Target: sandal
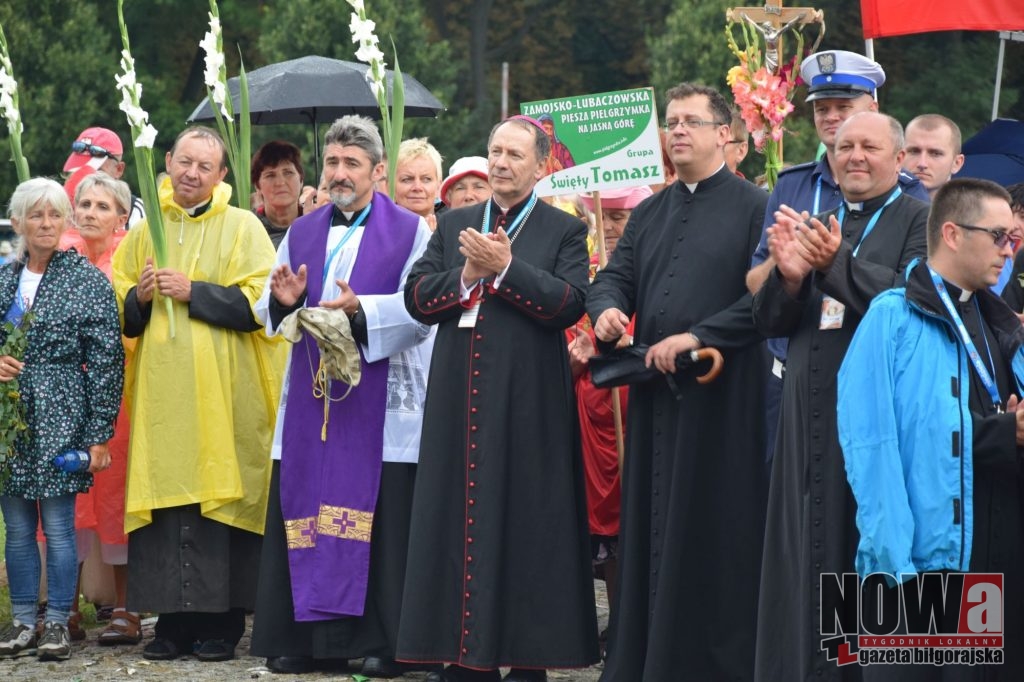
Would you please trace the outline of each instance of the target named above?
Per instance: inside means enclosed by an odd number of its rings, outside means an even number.
[[[124,610],[117,610],[112,613],[110,622],[98,637],[98,643],[102,645],[137,644],[141,641],[142,637],[141,623],[138,615]]]
[[[77,611],[73,611],[70,615],[67,623],[70,639],[73,641],[82,641],[86,639],[86,632],[81,626],[82,614]]]

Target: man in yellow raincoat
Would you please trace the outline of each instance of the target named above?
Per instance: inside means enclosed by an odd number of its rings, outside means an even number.
[[[142,654],[150,660],[169,660],[194,651],[202,661],[228,660],[244,630],[244,611],[253,607],[270,471],[269,454],[284,357],[264,334],[252,311],[276,256],[270,241],[255,214],[228,206],[232,187],[222,182],[227,172],[225,144],[213,129],[194,127],[181,132],[165,159],[168,174],[159,191],[166,246],[166,265],[156,265],[151,231],[144,224],[130,231],[113,258],[113,275],[126,337],[138,337],[137,350],[127,372],[125,389],[132,422],[126,501],[126,530],[130,533],[128,602],[132,610],[160,613],[153,639]],[[174,335],[164,297],[171,299]]]

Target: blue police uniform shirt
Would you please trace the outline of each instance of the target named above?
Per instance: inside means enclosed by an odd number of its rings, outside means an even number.
[[[760,242],[751,260],[751,268],[766,261],[769,255],[766,229],[775,223],[774,214],[783,203],[797,211],[807,211],[814,215],[837,209],[842,200],[842,193],[833,177],[827,161],[827,155],[816,162],[809,162],[791,167],[780,172],[777,183],[768,200]],[[899,184],[904,193],[930,203],[930,197],[926,189],[917,178],[901,170],[899,174]],[[788,340],[784,338],[767,340],[768,349],[780,360],[785,361],[787,356]]]

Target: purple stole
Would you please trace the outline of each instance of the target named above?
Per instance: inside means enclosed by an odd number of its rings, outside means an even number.
[[[313,397],[313,375],[319,363],[319,350],[307,334],[291,349],[289,386],[283,429],[280,474],[280,496],[287,540],[295,621],[316,621],[363,615],[368,578],[372,524],[380,481],[389,361],[383,360],[368,364],[361,356],[361,381],[344,400],[330,403],[326,442],[320,438],[324,417],[324,399]],[[392,203],[384,194],[375,193],[348,284],[359,295],[395,293],[416,235],[419,218]],[[304,263],[307,269],[307,307],[319,306],[323,285],[322,278],[333,205],[329,205],[297,220],[289,230],[290,266],[294,272]],[[344,396],[349,386],[339,381],[331,381],[331,399]]]

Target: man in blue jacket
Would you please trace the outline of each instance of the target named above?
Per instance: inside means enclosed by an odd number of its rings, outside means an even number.
[[[857,503],[857,524],[860,534],[855,567],[861,577],[884,572],[903,584],[903,592],[942,603],[944,581],[926,579],[919,574],[944,571],[1003,573],[1003,621],[1005,664],[991,671],[944,670],[957,679],[1024,678],[1024,527],[1021,516],[1021,447],[1024,443],[1024,405],[1019,401],[1024,383],[1024,327],[1005,303],[990,291],[1015,243],[1009,194],[1001,187],[985,180],[965,179],[948,182],[934,196],[927,226],[928,260],[909,267],[905,287],[889,290],[876,297],[858,328],[838,375],[838,428],[848,479]],[[905,666],[872,666],[864,670],[864,679],[919,679]],[[934,622],[934,633],[956,632],[960,614],[948,607]],[[940,670],[928,664],[919,671],[920,679],[935,679]]]

